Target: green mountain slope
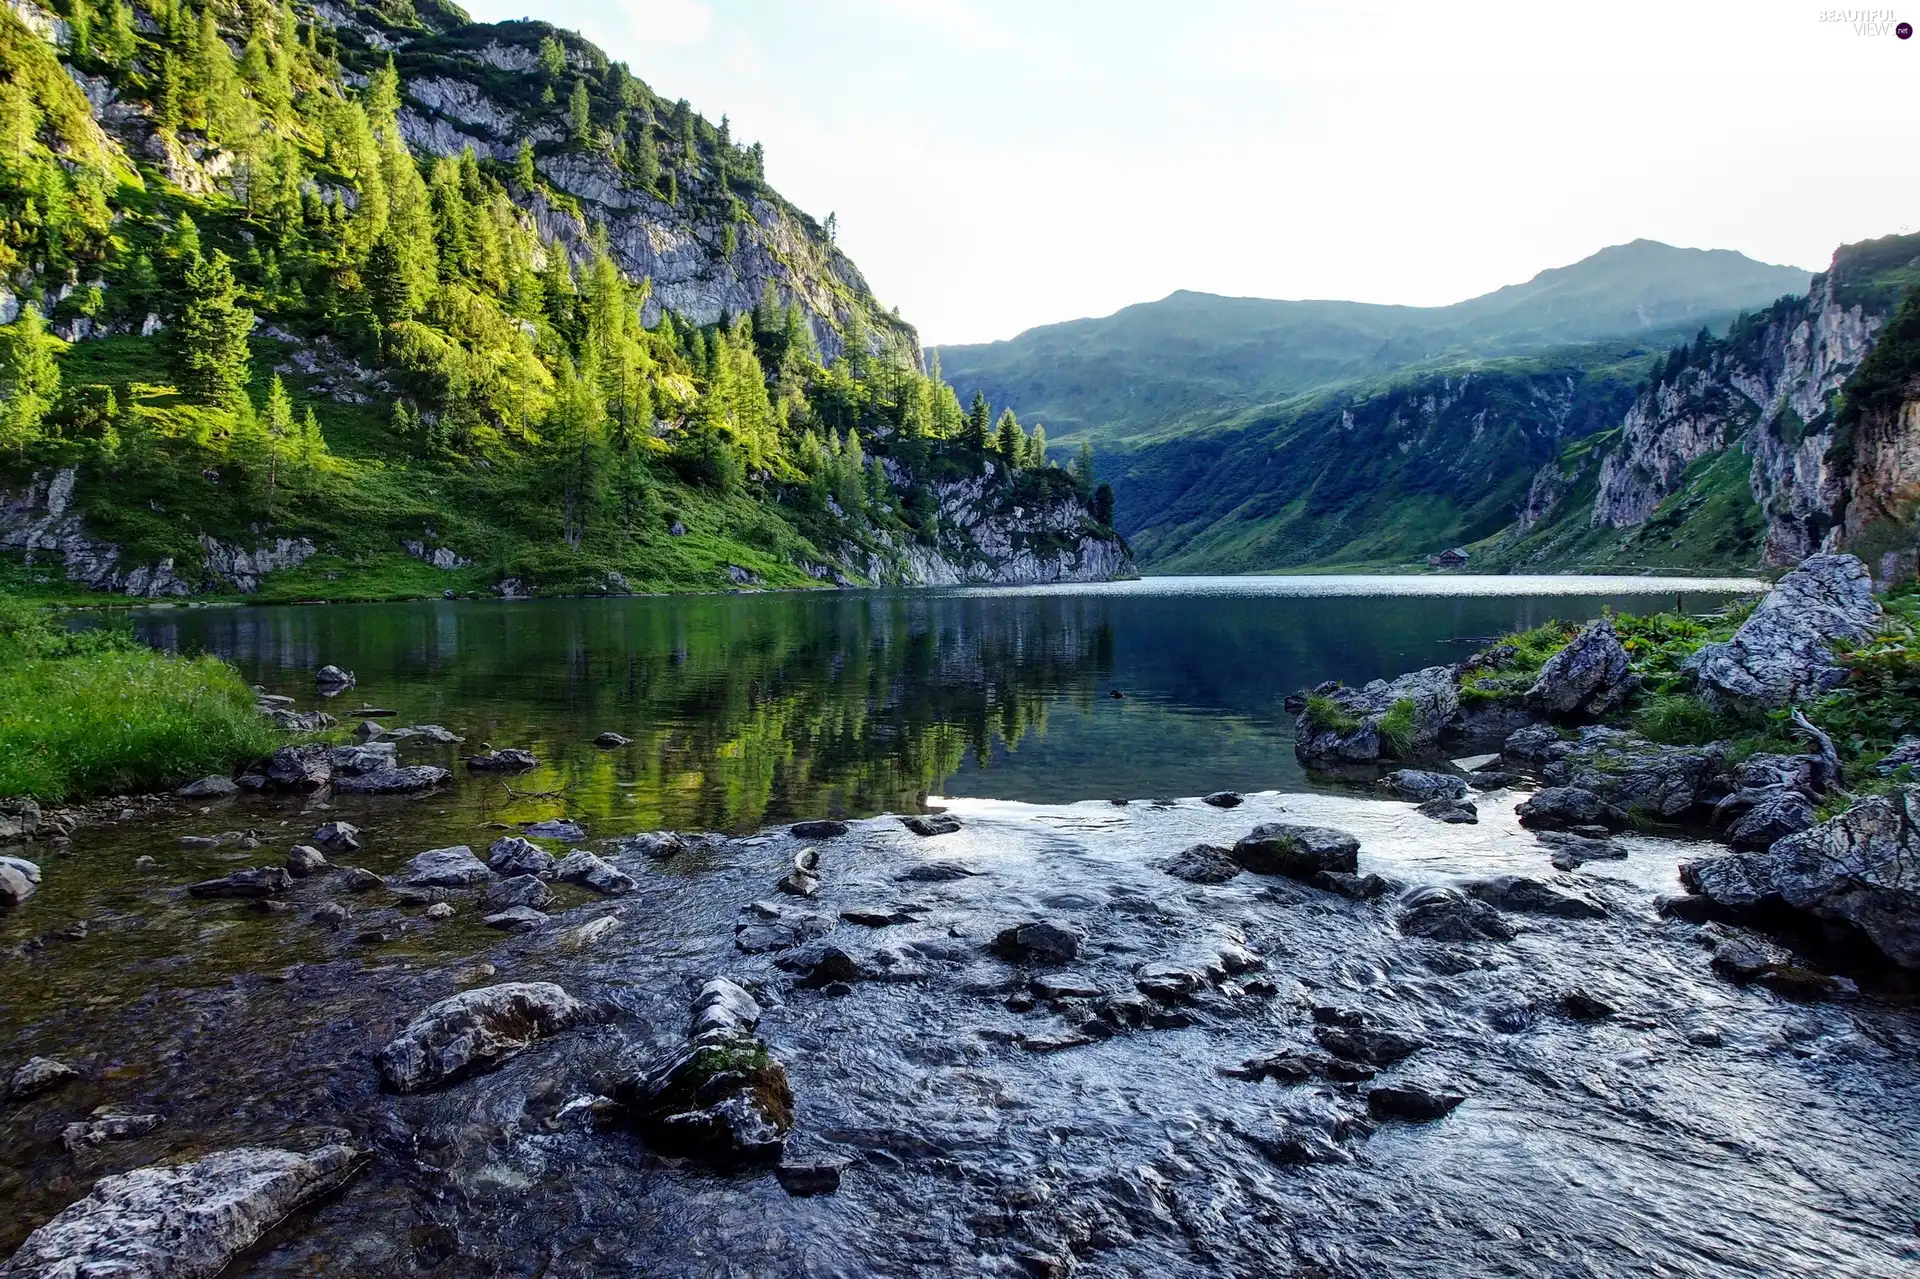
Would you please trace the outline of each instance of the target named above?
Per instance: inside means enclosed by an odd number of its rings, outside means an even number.
[[[1237,412],[1341,381],[1372,377],[1412,366],[1540,352],[1574,343],[1623,338],[1658,347],[1807,287],[1808,272],[1760,263],[1732,251],[1686,249],[1640,240],[1603,249],[1578,263],[1541,272],[1530,281],[1446,307],[1420,308],[1331,301],[1279,301],[1181,292],[1104,317],[1041,327],[999,343],[937,348],[943,371],[965,400],[977,391],[1026,419],[1043,421],[1054,442],[1090,440],[1102,451],[1216,427]]]
[[[1126,559],[1086,479],[1053,467],[1016,426],[987,443],[966,421],[950,387],[923,374],[915,331],[876,299],[830,233],[766,186],[761,149],[649,87],[590,43],[538,21],[475,25],[448,3],[167,0],[17,0],[0,10],[0,164],[0,548],[20,552],[1,575],[47,590],[63,580],[133,595],[252,594],[259,598],[366,597],[476,591],[572,591],[1111,575]]]

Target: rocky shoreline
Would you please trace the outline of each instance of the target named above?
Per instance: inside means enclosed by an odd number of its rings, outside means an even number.
[[[505,746],[420,765],[397,751],[468,749],[446,730],[367,715],[350,745],[295,744],[237,778],[196,782],[195,811],[163,820],[130,866],[58,853],[0,922],[19,999],[0,1023],[8,1097],[0,1122],[0,1276],[212,1273],[239,1260],[249,1274],[602,1273],[641,1264],[658,1274],[1320,1275],[1783,1273],[1818,1257],[1843,1272],[1887,1273],[1912,1260],[1907,1169],[1920,1154],[1920,1023],[1909,1006],[1911,888],[1871,876],[1911,863],[1911,788],[1860,797],[1835,815],[1836,748],[1809,723],[1800,755],[1660,746],[1603,723],[1635,675],[1611,626],[1585,628],[1509,705],[1460,710],[1460,667],[1380,685],[1430,693],[1406,758],[1393,759],[1396,704],[1375,690],[1315,690],[1358,722],[1299,734],[1302,754],[1384,773],[1373,788],[1053,806],[955,800],[931,814],[802,822],[744,837],[677,831],[602,839],[565,818],[499,825],[475,843],[422,848],[401,818],[467,776],[505,778],[536,762]],[[1498,750],[1458,755],[1457,724],[1511,716]],[[1707,856],[1686,836],[1718,830],[1736,850]]]

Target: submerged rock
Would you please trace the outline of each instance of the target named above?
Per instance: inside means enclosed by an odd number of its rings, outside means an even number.
[[[386,768],[363,774],[334,778],[333,788],[336,792],[366,794],[398,794],[425,791],[448,781],[451,775],[447,769],[436,766],[421,765],[408,767]]]
[[[1255,873],[1309,880],[1321,872],[1357,872],[1358,839],[1350,834],[1333,828],[1282,823],[1268,823],[1257,826],[1234,846],[1231,856],[1244,868]]]
[[[586,839],[588,834],[586,828],[579,823],[568,819],[550,819],[529,824],[524,828],[528,837],[553,839],[562,842],[578,842]]]
[[[790,827],[790,833],[796,837],[806,839],[824,839],[838,837],[847,834],[850,828],[846,821],[828,819],[797,822]]]
[[[1785,909],[1818,923],[1844,941],[1865,940],[1899,968],[1920,969],[1920,787],[1907,786],[1892,794],[1863,797],[1841,814],[1809,830],[1780,839],[1764,852],[1736,853],[1682,864],[1679,875],[1689,891],[1707,897],[1726,912],[1763,923]]]
[[[961,827],[959,820],[951,814],[940,813],[909,816],[902,819],[903,826],[912,833],[925,837],[956,833]]]
[[[335,665],[329,664],[321,667],[315,673],[314,680],[316,685],[323,689],[331,689],[337,692],[356,683],[356,679],[353,673]]]
[[[285,866],[289,874],[296,878],[305,878],[330,868],[325,855],[318,849],[308,845],[294,845],[288,853]]]
[[[554,870],[555,877],[560,880],[581,885],[603,894],[620,895],[632,892],[639,886],[635,880],[596,855],[577,849],[560,862]]]
[[[404,883],[416,887],[464,887],[487,882],[492,878],[492,871],[473,854],[470,846],[458,845],[424,851],[411,858],[403,873]]]
[[[20,1101],[49,1092],[78,1078],[78,1072],[65,1062],[50,1058],[35,1056],[16,1069],[9,1078],[6,1098],[10,1101]]]
[[[598,734],[594,740],[596,746],[603,749],[618,749],[632,744],[632,739],[615,732],[609,731]]]
[[[1226,882],[1241,873],[1242,867],[1230,850],[1207,844],[1196,844],[1162,863],[1160,868],[1167,874],[1192,883],[1211,884]]]
[[[68,1124],[62,1131],[61,1144],[71,1154],[78,1154],[112,1141],[133,1140],[157,1130],[164,1122],[163,1115],[147,1113],[124,1113],[105,1106],[94,1111],[87,1120]]]
[[[1447,824],[1478,824],[1477,806],[1470,801],[1446,796],[1440,796],[1420,804],[1416,809],[1419,814]]]
[[[305,1154],[280,1149],[247,1147],[213,1153],[185,1163],[149,1166],[99,1180],[88,1194],[32,1233],[0,1272],[11,1279],[79,1279],[80,1275],[127,1279],[185,1279],[222,1273],[233,1259],[296,1209],[338,1187],[353,1174],[365,1156],[352,1146],[337,1143]]]
[[[549,922],[549,917],[539,910],[529,906],[512,906],[505,909],[485,915],[482,922],[488,927],[502,931],[520,933],[537,931]]]
[[[1203,797],[1202,802],[1211,806],[1224,809],[1236,807],[1244,802],[1243,798],[1239,793],[1230,791],[1218,791]]]
[[[933,860],[910,867],[895,877],[902,882],[947,882],[980,876],[985,872],[969,864],[950,860]]]
[[[1470,896],[1501,910],[1523,913],[1543,914],[1572,919],[1597,919],[1607,917],[1606,908],[1590,898],[1561,890],[1534,879],[1514,874],[1461,881],[1459,887]]]
[[[387,742],[333,747],[328,760],[336,778],[346,775],[362,775],[396,767],[397,763],[394,744]]]
[[[1441,941],[1504,941],[1513,939],[1514,931],[1497,909],[1454,888],[1429,887],[1415,890],[1403,899],[1396,923],[1403,934]]]
[[[1369,1090],[1367,1097],[1368,1113],[1375,1118],[1400,1118],[1418,1121],[1429,1121],[1443,1117],[1466,1100],[1464,1094],[1412,1085],[1377,1086]]]
[[[1846,554],[1816,554],[1780,580],[1727,642],[1704,646],[1684,664],[1694,674],[1702,697],[1712,705],[1750,711],[1772,708],[1817,697],[1844,682],[1847,671],[1835,661],[1834,641],[1861,642],[1873,637],[1884,615],[1873,595],[1872,577],[1861,560]]]
[[[277,867],[240,869],[220,878],[198,882],[188,887],[188,895],[198,898],[231,898],[258,899],[270,897],[291,887],[292,877],[287,870]]]
[[[1540,831],[1535,838],[1552,850],[1550,861],[1555,868],[1564,871],[1571,871],[1588,862],[1599,860],[1621,860],[1629,856],[1626,848],[1610,839],[1593,837],[1562,831]]]
[[[429,1006],[378,1052],[377,1062],[384,1086],[391,1092],[406,1093],[457,1080],[492,1067],[545,1036],[554,1034],[586,1021],[590,1012],[557,985],[543,981],[500,984],[463,992]]]
[[[467,757],[464,761],[468,769],[475,772],[490,771],[525,771],[537,767],[539,761],[531,752],[518,748],[505,748]]]
[[[1619,710],[1639,687],[1641,679],[1631,671],[1630,660],[1609,618],[1602,617],[1586,626],[1567,646],[1547,660],[1525,697],[1528,704],[1553,719],[1565,722],[1585,722],[1604,718]]]
[[[331,821],[321,826],[313,836],[314,843],[326,850],[336,852],[350,852],[359,850],[359,828],[347,822]]]
[[[480,898],[479,908],[483,913],[493,914],[517,907],[528,907],[538,910],[554,902],[554,893],[539,878],[531,874],[520,874],[493,883]]]
[[[1011,926],[996,935],[993,945],[994,951],[1010,961],[1052,965],[1066,963],[1078,957],[1087,937],[1085,929],[1070,922],[1044,919]]]

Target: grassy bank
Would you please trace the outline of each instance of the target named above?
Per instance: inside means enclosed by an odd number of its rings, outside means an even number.
[[[225,773],[239,760],[265,754],[284,742],[284,735],[255,712],[252,691],[234,668],[214,658],[185,659],[147,649],[126,630],[104,629],[69,634],[38,609],[15,599],[0,598],[0,797],[28,796],[55,804],[102,793],[158,789],[209,773]]]

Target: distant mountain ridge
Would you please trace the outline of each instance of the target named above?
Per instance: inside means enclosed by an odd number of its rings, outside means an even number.
[[[1028,419],[1043,421],[1055,443],[1087,439],[1106,449],[1207,430],[1242,411],[1327,386],[1441,360],[1525,355],[1574,344],[1625,338],[1665,345],[1807,289],[1810,271],[1758,262],[1735,251],[1688,249],[1643,239],[1601,250],[1578,262],[1542,271],[1528,281],[1444,307],[1419,307],[1327,300],[1237,298],[1183,291],[1106,316],[1038,327],[999,343],[937,347],[943,371],[965,400],[977,391]]]

